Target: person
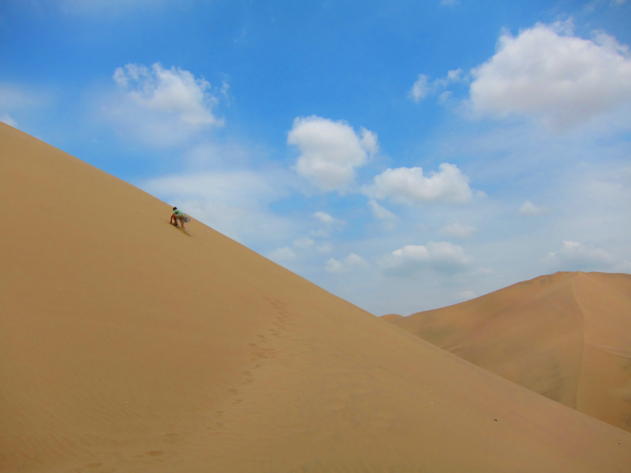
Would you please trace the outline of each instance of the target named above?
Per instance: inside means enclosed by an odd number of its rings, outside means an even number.
[[[183,212],[176,207],[173,207],[173,212],[171,216],[170,223],[177,227],[178,225],[178,220],[181,224],[183,230],[185,230],[184,222],[188,220],[184,212]]]

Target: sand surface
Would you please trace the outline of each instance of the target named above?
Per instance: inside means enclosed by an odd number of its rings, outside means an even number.
[[[168,224],[170,206],[129,185],[0,122],[0,199],[7,211],[0,234],[0,472],[178,472],[187,473],[362,472],[488,473],[501,472],[631,472],[631,434],[550,400],[480,368],[338,298],[192,219],[187,235]]]
[[[388,321],[479,366],[540,394],[627,431],[631,431],[631,274],[562,272],[523,282],[467,302],[441,309],[422,312],[402,318],[382,317]]]

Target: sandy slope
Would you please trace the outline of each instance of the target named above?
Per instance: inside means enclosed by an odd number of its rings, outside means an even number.
[[[390,322],[465,359],[547,397],[623,429],[631,431],[631,274],[578,273],[559,273],[523,282],[467,302],[436,310],[422,312],[403,318],[384,317]]]
[[[18,472],[218,472],[222,473],[293,472],[629,472],[631,468],[631,434],[558,404],[483,370],[349,304],[193,220],[189,236],[168,225],[169,206],[134,188],[14,129],[0,123],[0,197],[10,217],[2,220],[0,247],[0,471]]]

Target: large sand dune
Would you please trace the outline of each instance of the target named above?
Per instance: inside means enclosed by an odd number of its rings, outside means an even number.
[[[189,472],[193,473],[362,472],[490,473],[495,472],[631,472],[631,434],[552,401],[471,364],[332,295],[194,220],[187,236],[167,223],[170,207],[147,194],[13,128],[0,124],[0,199],[5,209],[0,238],[0,472]]]
[[[631,431],[631,275],[575,272],[550,275],[523,282],[467,302],[445,308],[417,313],[404,318],[384,317],[390,322],[446,350],[518,384],[575,409],[623,429]]]

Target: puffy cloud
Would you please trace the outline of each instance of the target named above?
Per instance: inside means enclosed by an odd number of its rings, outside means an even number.
[[[288,144],[294,145],[301,151],[295,167],[296,172],[301,176],[309,179],[320,189],[324,191],[344,191],[355,181],[355,169],[364,165],[370,156],[378,151],[377,135],[362,127],[359,135],[346,123],[342,121],[335,122],[321,117],[312,116],[295,118],[287,139]]]
[[[365,268],[369,266],[365,259],[358,255],[351,252],[343,261],[339,261],[334,258],[330,258],[327,262],[325,268],[326,272],[337,273],[348,272],[360,268]]]
[[[392,221],[397,220],[396,215],[375,201],[371,199],[368,203],[375,218],[382,220],[388,220]]]
[[[550,25],[539,24],[523,31],[515,38],[507,31],[500,36],[497,52],[490,60],[473,70],[472,74],[475,79],[470,88],[471,101],[474,111],[500,117],[515,114],[539,117],[548,125],[554,128],[561,128],[585,122],[598,115],[613,109],[622,103],[631,101],[631,59],[628,46],[620,45],[614,38],[603,33],[596,33],[591,41],[571,35],[571,22]]]
[[[300,238],[302,239],[297,239],[294,241],[294,245],[299,248],[303,249],[307,249],[311,248],[314,244],[314,241],[308,238]]]
[[[520,206],[519,211],[519,213],[526,216],[537,216],[541,214],[545,211],[544,209],[536,206],[531,202],[530,201],[526,201]]]
[[[442,228],[441,233],[457,238],[466,238],[470,236],[477,231],[476,227],[469,225],[462,225],[458,223],[453,223]]]
[[[469,178],[462,173],[456,165],[444,163],[439,166],[440,172],[431,172],[430,177],[426,177],[421,167],[388,169],[374,178],[374,184],[363,189],[366,194],[375,199],[383,199],[388,198],[394,201],[408,204],[426,202],[466,203],[471,199],[472,193],[468,184]]]
[[[615,260],[613,256],[599,248],[591,248],[586,246],[579,242],[567,241],[563,241],[560,250],[549,253],[545,260],[548,266],[557,269],[572,271],[581,270],[587,270],[611,267]]]
[[[296,255],[292,249],[288,247],[282,247],[284,248],[279,248],[275,250],[269,255],[269,259],[280,263],[283,262],[292,261],[296,259]]]
[[[382,266],[386,272],[396,275],[405,276],[412,275],[424,269],[430,269],[443,272],[460,272],[470,262],[471,258],[467,255],[462,247],[446,242],[434,242],[430,241],[425,245],[407,245],[400,249],[396,250],[382,259]]]
[[[150,68],[143,65],[130,64],[116,69],[113,78],[122,93],[122,97],[119,103],[110,108],[111,117],[124,125],[123,135],[129,130],[135,136],[148,144],[156,146],[165,146],[178,144],[193,135],[210,126],[223,126],[223,120],[217,118],[211,110],[218,101],[210,92],[211,84],[202,78],[197,78],[190,72],[174,67],[167,69],[157,62]]]
[[[2,122],[15,128],[18,128],[17,123],[10,115],[6,114],[5,114],[1,116],[0,117],[0,122]]]

